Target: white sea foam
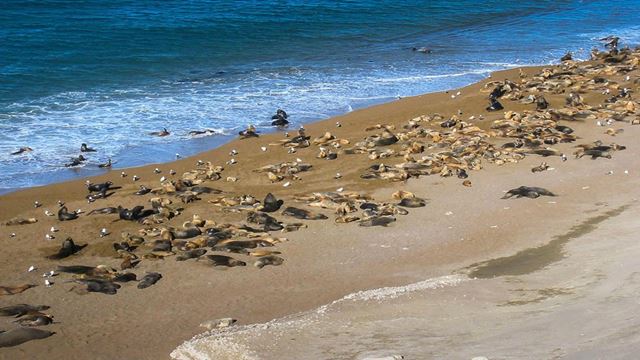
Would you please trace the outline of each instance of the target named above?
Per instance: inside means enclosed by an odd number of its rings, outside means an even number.
[[[244,345],[237,339],[246,338],[251,338],[258,334],[269,332],[276,333],[275,337],[289,330],[299,330],[318,323],[327,314],[341,304],[375,301],[379,302],[396,298],[409,293],[432,290],[447,287],[456,286],[471,279],[463,275],[448,275],[402,286],[382,288],[362,291],[350,294],[314,310],[277,319],[264,323],[233,327],[210,331],[196,336],[180,345],[170,354],[172,358],[182,360],[219,359],[238,359],[255,360],[260,359],[260,355],[253,350]]]

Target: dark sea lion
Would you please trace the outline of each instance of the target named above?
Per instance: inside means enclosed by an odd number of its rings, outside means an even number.
[[[159,273],[155,272],[151,272],[146,274],[138,284],[137,287],[140,289],[148,288],[158,282],[162,277],[163,276]]]
[[[186,251],[185,252],[176,257],[176,261],[183,261],[191,259],[196,259],[200,257],[206,253],[208,251],[205,249],[194,249]]]
[[[88,147],[86,143],[82,143],[80,149],[81,152],[96,152],[97,150],[93,148]]]
[[[111,168],[112,166],[112,160],[110,157],[106,163],[99,164],[98,167],[101,168]]]
[[[390,224],[396,221],[395,217],[389,216],[378,216],[363,220],[359,221],[359,226],[368,227],[377,226],[381,226],[385,227]]]
[[[123,208],[119,205],[118,207],[119,218],[123,220],[128,220],[132,221],[139,220],[150,215],[154,213],[154,210],[149,209],[143,211],[144,206],[136,206],[131,209]]]
[[[553,128],[565,134],[570,134],[574,132],[575,131],[571,128],[567,126],[561,125],[557,125]]]
[[[325,220],[329,218],[326,215],[318,213],[314,213],[310,211],[293,207],[287,207],[281,214],[294,217],[298,219],[313,220]]]
[[[72,238],[68,237],[62,244],[62,246],[57,253],[46,257],[51,260],[59,260],[65,258],[74,254],[78,252],[88,245],[87,244],[81,245],[76,245],[72,239]]]
[[[56,332],[47,331],[33,328],[23,328],[21,327],[0,333],[0,347],[13,347],[32,340],[43,339],[49,337]]]
[[[202,234],[202,231],[198,228],[194,226],[195,227],[191,227],[180,230],[173,230],[172,233],[175,239],[189,239],[197,236]]]
[[[140,186],[139,190],[134,193],[134,195],[144,195],[149,193],[150,191],[151,193],[151,189],[150,189],[143,185],[140,185]]]
[[[280,257],[272,255],[270,255],[262,257],[255,262],[254,261],[254,266],[261,269],[262,268],[267,265],[278,266],[284,263],[284,259]]]
[[[170,135],[170,132],[165,128],[164,127],[162,131],[154,132],[150,132],[149,135],[162,137]]]
[[[264,212],[274,212],[278,210],[283,205],[284,201],[280,199],[279,201],[272,193],[268,193],[263,201],[262,207],[260,210]]]
[[[244,255],[248,255],[249,251],[245,247],[241,246],[233,246],[233,244],[223,244],[225,245],[211,247],[213,251],[224,252],[235,253]]]
[[[198,130],[190,131],[187,133],[191,136],[206,136],[215,135],[216,133],[214,130],[210,129],[207,129],[203,130]]]
[[[412,47],[411,50],[415,52],[423,53],[424,54],[428,54],[432,53],[432,50],[428,48],[424,47]]]
[[[191,191],[198,195],[201,194],[220,194],[224,192],[221,190],[205,186],[195,186],[190,189],[190,191]]]
[[[53,316],[35,311],[37,312],[32,312],[14,321],[22,326],[32,327],[37,326],[45,326],[51,324],[53,321]]]
[[[413,197],[409,198],[405,198],[400,201],[398,205],[401,206],[411,208],[423,207],[426,206],[426,200],[416,197]]]
[[[77,274],[77,275],[98,276],[103,275],[109,272],[109,269],[101,266],[95,267],[91,266],[77,265],[71,265],[67,266],[59,265],[57,268],[58,273],[59,272]]]
[[[289,122],[285,117],[277,115],[273,115],[275,116],[271,118],[274,120],[271,122],[271,126],[276,126],[283,127],[288,125],[289,123]]]
[[[486,107],[486,110],[491,112],[492,111],[498,111],[504,109],[503,105],[496,99],[495,98],[491,98],[490,101],[490,105]]]
[[[88,213],[87,212],[87,216],[97,214],[113,214],[118,213],[118,209],[115,207],[102,207],[104,208],[100,208],[92,210]]]
[[[441,123],[440,126],[444,128],[450,128],[456,126],[458,122],[457,121],[456,119],[450,119]]]
[[[541,196],[556,196],[555,194],[543,188],[537,187],[533,187],[521,186],[514,189],[509,190],[501,199],[508,199],[512,197],[516,196],[516,198],[526,197],[531,198],[537,198]]]
[[[83,155],[79,155],[79,156],[75,158],[71,158],[71,162],[66,164],[65,163],[65,167],[72,167],[77,166],[83,163],[86,159]]]
[[[253,125],[249,125],[246,129],[239,132],[240,137],[244,139],[252,137],[259,137],[259,135],[256,130],[256,129]]]
[[[280,230],[284,227],[276,219],[264,213],[250,211],[247,216],[247,222],[263,225],[265,230],[272,231]]]
[[[105,199],[114,194],[116,192],[113,192],[107,193],[106,189],[105,191],[103,191],[95,193],[90,193],[89,195],[85,196],[89,203],[93,202],[96,200],[101,199]]]
[[[153,244],[154,246],[152,250],[153,251],[171,251],[172,249],[172,241],[170,240],[155,240]]]
[[[48,310],[51,306],[43,305],[16,304],[16,305],[5,306],[0,308],[0,316],[12,316],[19,317],[24,315],[30,312],[34,312]]]
[[[579,155],[579,159],[586,155],[591,156],[591,159],[594,160],[600,157],[610,159],[612,158],[612,155],[606,151],[599,150],[593,149],[588,149],[590,150],[586,150],[581,154]]]
[[[226,256],[222,255],[207,255],[206,257],[213,266],[225,266],[229,267],[242,266],[246,266],[246,262],[238,260],[231,257]]]
[[[12,155],[18,155],[26,152],[30,152],[34,150],[33,149],[29,147],[22,147],[18,149],[20,150],[15,151],[10,153]]]
[[[127,272],[128,273],[118,274],[113,278],[114,283],[115,282],[124,282],[137,281],[137,277],[135,273]]]
[[[104,192],[111,189],[111,185],[113,185],[114,184],[110,181],[106,181],[108,182],[100,183],[96,184],[90,183],[87,184],[87,190],[90,192]]]
[[[109,295],[114,295],[118,292],[116,291],[121,288],[121,285],[108,280],[98,279],[77,279],[73,281],[83,286],[83,287],[74,289],[80,293],[95,292],[101,293]]]
[[[59,221],[67,221],[77,219],[79,215],[74,211],[75,212],[68,212],[68,210],[66,206],[62,206],[59,210],[57,215]]]
[[[272,116],[272,120],[274,120],[280,118],[288,119],[288,115],[285,111],[281,109],[277,109],[276,114]]]
[[[572,58],[572,54],[571,52],[567,52],[564,56],[562,56],[560,60],[562,61],[560,62],[568,61],[574,59]]]
[[[503,84],[498,84],[492,91],[489,95],[489,98],[492,99],[496,99],[500,98],[506,93],[506,89],[504,88]]]
[[[457,177],[460,179],[464,179],[468,178],[468,174],[467,174],[466,170],[462,169],[458,169],[457,172]]]
[[[544,110],[548,108],[549,104],[545,98],[541,95],[537,97],[536,98],[536,110]]]

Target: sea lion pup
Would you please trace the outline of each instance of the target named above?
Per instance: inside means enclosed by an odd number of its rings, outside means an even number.
[[[111,168],[112,166],[112,160],[110,157],[106,163],[99,164],[98,167],[101,168]]]
[[[32,152],[33,150],[32,148],[28,147],[20,147],[19,150],[15,151],[10,153],[10,155],[17,155],[28,152]]]
[[[501,199],[508,199],[516,196],[516,198],[526,197],[531,198],[537,198],[541,196],[558,196],[553,193],[543,188],[537,187],[533,187],[521,186],[514,189],[509,190]]]
[[[547,163],[546,162],[542,162],[539,166],[533,167],[531,170],[532,173],[541,172],[542,172],[548,169],[549,167]]]
[[[17,305],[4,306],[0,308],[0,316],[9,316],[20,317],[31,312],[37,312],[47,310],[51,307],[50,306],[44,305],[15,304]]]
[[[138,283],[137,288],[140,289],[148,288],[158,282],[162,277],[163,276],[159,273],[155,272],[148,272],[150,273],[146,273],[142,280]]]
[[[68,210],[66,206],[62,206],[59,210],[57,216],[59,221],[67,221],[77,219],[79,215],[74,211],[72,212],[68,212]]]
[[[268,265],[278,266],[284,263],[284,259],[280,257],[272,255],[268,255],[268,256],[261,257],[261,258],[254,262],[254,266],[260,269]]]
[[[71,162],[64,165],[66,167],[74,167],[79,165],[83,163],[87,159],[82,155],[77,156],[79,157],[71,158]]]
[[[37,218],[29,218],[15,217],[5,222],[5,225],[10,226],[32,224],[37,222]]]
[[[284,201],[280,199],[276,199],[275,195],[271,194],[273,193],[268,193],[266,197],[265,195],[263,202],[262,200],[262,205],[258,210],[265,212],[271,212],[278,211],[284,202]]]
[[[246,128],[248,129],[243,130],[238,133],[242,139],[244,139],[254,137],[259,137],[259,134],[258,134],[254,125],[250,125]]]
[[[97,150],[93,148],[88,147],[86,143],[82,143],[80,149],[81,152],[96,152]]]
[[[208,251],[205,249],[194,249],[186,251],[185,252],[176,257],[176,261],[185,261],[191,259],[196,259],[200,257],[206,253]]]
[[[549,104],[545,98],[543,98],[545,97],[541,95],[535,98],[537,99],[535,100],[536,104],[536,110],[540,111],[548,108]]]
[[[495,98],[490,98],[490,105],[486,107],[486,110],[490,112],[493,111],[498,111],[504,109],[503,105]]]
[[[581,158],[586,155],[591,156],[591,159],[594,160],[600,157],[610,159],[612,158],[612,155],[607,151],[598,150],[594,149],[588,149],[581,153],[578,157]]]
[[[87,182],[86,187],[87,185],[87,190],[90,192],[104,192],[110,190],[113,184],[111,181],[107,181],[107,182],[95,184],[93,183]]]
[[[21,293],[27,290],[36,286],[37,285],[29,284],[24,284],[26,285],[12,286],[0,286],[0,296],[5,295],[13,295]]]
[[[53,316],[39,312],[32,312],[14,321],[16,323],[22,326],[32,327],[37,326],[45,326],[51,324],[53,321]]]
[[[298,219],[311,220],[325,220],[329,218],[326,215],[318,213],[314,213],[310,211],[293,207],[287,207],[281,214],[291,216]]]
[[[134,195],[138,195],[140,196],[148,194],[150,191],[151,193],[151,189],[150,189],[143,185],[140,185],[139,190],[134,193]]]
[[[91,292],[96,292],[105,294],[110,295],[115,295],[117,291],[122,286],[109,280],[94,278],[92,279],[76,279],[72,281],[76,282],[82,286],[75,286],[71,289],[80,294],[85,294]]]
[[[0,347],[11,347],[19,345],[29,341],[40,339],[44,339],[52,336],[56,332],[47,331],[39,329],[31,328],[20,327],[0,333]]]
[[[247,221],[256,224],[263,225],[265,231],[271,231],[282,230],[284,227],[275,218],[264,213],[250,211],[247,215]]]
[[[165,128],[164,127],[162,131],[150,132],[149,135],[155,136],[162,137],[170,135],[170,132]]]
[[[238,260],[228,256],[220,255],[207,255],[205,258],[209,261],[211,265],[216,266],[224,266],[229,267],[242,266],[246,266],[246,262]]]
[[[387,226],[392,223],[396,221],[395,217],[389,216],[375,216],[370,218],[359,221],[359,226],[365,227],[380,226],[386,227]]]
[[[572,53],[571,52],[567,52],[564,56],[561,57],[560,61],[562,62],[569,61],[573,59],[572,57]]]
[[[427,200],[416,197],[413,197],[409,198],[404,198],[397,204],[400,206],[411,208],[415,208],[422,207],[426,206],[426,201]]]
[[[46,257],[51,260],[59,260],[65,258],[74,254],[78,252],[89,244],[80,245],[76,245],[72,239],[72,238],[68,237],[62,244],[61,248],[59,249],[57,253]]]
[[[87,216],[93,215],[96,214],[114,214],[119,212],[119,210],[115,207],[102,207],[104,208],[100,208],[92,210],[88,213],[87,212]]]
[[[283,127],[288,125],[290,123],[289,122],[286,117],[285,117],[281,114],[277,114],[273,116],[272,115],[272,119],[271,126],[276,126]]]

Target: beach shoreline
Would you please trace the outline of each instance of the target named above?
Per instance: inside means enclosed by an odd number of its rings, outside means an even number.
[[[336,150],[336,161],[316,157],[321,146],[314,145],[291,152],[277,142],[283,140],[281,132],[231,142],[212,150],[173,162],[112,171],[98,176],[21,190],[0,196],[0,219],[3,223],[14,217],[37,218],[36,224],[0,227],[0,236],[5,242],[5,252],[1,255],[2,285],[37,283],[38,287],[3,299],[11,303],[46,303],[59,323],[50,326],[57,332],[54,336],[0,351],[1,358],[24,358],[47,354],[48,359],[75,357],[108,358],[118,357],[165,358],[184,341],[204,331],[199,324],[207,320],[229,317],[237,319],[239,325],[261,323],[317,308],[356,291],[408,284],[454,273],[470,265],[548,243],[550,239],[572,227],[586,212],[601,208],[604,201],[613,208],[630,197],[615,191],[610,182],[627,187],[636,180],[633,136],[636,130],[626,122],[616,122],[609,127],[626,130],[612,136],[603,134],[604,127],[595,126],[595,119],[561,122],[574,128],[582,143],[601,139],[627,145],[629,150],[615,152],[613,160],[572,159],[573,143],[552,144],[572,158],[565,162],[558,156],[528,155],[516,162],[485,163],[482,170],[467,169],[471,186],[462,186],[464,179],[434,175],[398,182],[360,178],[371,165],[383,163],[391,165],[404,161],[402,155],[371,159],[365,154],[348,155],[343,152],[367,136],[381,133],[378,124],[393,125],[393,133],[408,132],[403,127],[409,120],[439,113],[445,120],[457,115],[479,134],[489,133],[495,120],[504,120],[506,112],[534,112],[536,104],[503,99],[504,111],[486,112],[487,98],[497,81],[530,81],[544,67],[527,67],[496,72],[483,81],[458,89],[406,98],[305,125],[306,133],[314,140],[327,132],[349,142]],[[295,196],[339,189],[364,193],[378,201],[393,202],[392,193],[398,190],[410,191],[427,200],[427,207],[411,208],[390,226],[365,228],[352,224],[334,224],[331,210],[304,207],[329,216],[329,221],[303,220],[306,228],[286,233],[272,232],[271,236],[289,238],[275,246],[285,263],[279,266],[213,269],[200,261],[177,262],[173,259],[144,259],[133,271],[141,277],[146,272],[157,271],[164,277],[155,285],[143,291],[125,283],[116,295],[71,293],[68,275],[53,277],[54,286],[45,288],[40,274],[60,264],[105,265],[116,268],[121,261],[112,247],[122,232],[136,233],[142,225],[125,221],[114,222],[118,215],[86,216],[87,212],[98,207],[148,205],[149,196],[171,197],[177,205],[181,202],[172,195],[132,196],[141,184],[157,189],[161,176],[176,180],[196,166],[197,159],[225,167],[219,180],[202,184],[224,191],[222,196],[250,194],[261,200],[269,192],[285,200],[285,206],[305,207]],[[202,200],[183,204],[181,213],[165,223],[146,227],[179,226],[197,214],[218,224],[242,222],[247,213],[222,211],[225,207],[211,203],[219,196],[201,194]],[[272,183],[265,174],[253,171],[265,165],[298,161],[312,165],[311,171],[298,173],[302,180],[284,179]],[[506,190],[523,185],[546,187],[559,194],[554,198],[500,200]],[[95,183],[110,181],[121,187],[110,197],[87,204],[85,180]],[[43,255],[52,253],[67,235],[87,248],[61,261],[46,260]],[[43,215],[44,210],[57,211],[59,199],[71,209],[82,208],[84,213],[77,220],[61,222]],[[564,109],[567,92],[545,93],[551,109]],[[607,97],[598,88],[582,92],[586,104],[602,104]],[[637,90],[637,84],[614,71],[611,80]],[[436,121],[423,125],[431,131],[452,134]],[[530,171],[543,160],[553,169],[539,174]],[[43,239],[51,225],[60,228],[52,242]],[[295,221],[277,212],[272,215],[288,223]],[[496,147],[510,139],[495,136]],[[100,238],[100,228],[108,228],[109,235]],[[594,66],[594,61],[565,66]],[[436,152],[436,141],[425,141]],[[35,272],[25,272],[32,264],[39,269]],[[637,78],[636,69],[625,73]],[[562,66],[547,67],[559,73]],[[33,208],[37,200],[43,207]]]

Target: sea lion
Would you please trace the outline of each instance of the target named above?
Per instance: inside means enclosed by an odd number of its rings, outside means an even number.
[[[186,251],[177,257],[176,256],[176,261],[183,261],[191,259],[196,259],[200,257],[206,253],[208,251],[205,249],[194,249]]]
[[[252,137],[259,137],[259,135],[256,130],[255,126],[251,125],[250,125],[246,128],[248,129],[243,130],[238,133],[242,139],[244,139]]]
[[[274,218],[264,213],[250,211],[247,216],[247,222],[263,225],[265,231],[271,231],[282,230],[283,226]]]
[[[68,237],[62,244],[61,248],[59,249],[57,253],[46,257],[51,260],[59,260],[65,258],[74,254],[78,252],[89,244],[80,245],[76,245],[72,239],[72,238]]]
[[[112,161],[110,157],[106,163],[99,164],[98,167],[101,168],[111,168],[112,166]]]
[[[189,227],[185,228],[182,230],[173,230],[172,233],[174,238],[177,239],[189,239],[197,236],[202,234],[202,231],[198,228],[194,226]]]
[[[57,215],[59,221],[67,221],[77,219],[79,215],[75,211],[71,212],[68,212],[68,210],[66,206],[62,206],[59,210]]]
[[[66,164],[65,163],[65,167],[74,167],[79,165],[83,163],[86,159],[83,155],[79,155],[79,156],[75,158],[71,158],[71,162]]]
[[[432,53],[432,50],[428,48],[424,47],[412,47],[411,50],[415,52],[423,53],[424,54],[428,54]]]
[[[118,292],[116,291],[121,288],[121,285],[108,280],[98,279],[77,279],[73,281],[83,286],[81,287],[75,287],[72,289],[81,294],[84,294],[90,292],[96,292],[105,294],[110,295],[114,295]]]
[[[276,114],[278,115],[274,115],[272,118],[271,126],[276,126],[283,127],[288,125],[290,123],[289,122],[284,116],[280,115]]]
[[[107,182],[95,184],[88,182],[86,186],[87,186],[87,190],[90,192],[105,192],[111,189],[111,185],[113,185],[112,181],[107,181]]]
[[[114,283],[115,282],[122,282],[120,283],[126,282],[137,281],[137,277],[136,274],[130,272],[126,272],[128,273],[118,274],[113,278]]]
[[[248,251],[248,255],[256,257],[262,257],[272,255],[277,255],[282,253],[278,251],[267,250],[263,250],[261,249],[259,250],[253,250],[249,252]]]
[[[284,201],[280,199],[280,200],[275,197],[272,193],[268,193],[263,201],[262,208],[261,206],[260,211],[267,212],[274,212],[280,209],[281,206],[283,205]]]
[[[242,266],[246,266],[246,262],[238,260],[231,257],[226,256],[222,255],[207,255],[206,258],[213,266],[224,266],[229,267]]]
[[[189,131],[188,135],[189,134],[191,136],[206,136],[215,135],[216,133],[214,130],[210,129],[206,129],[204,130],[199,130]]]
[[[172,249],[172,241],[170,240],[162,239],[160,240],[155,240],[153,243],[153,247],[152,251],[171,251]]]
[[[536,98],[536,110],[541,111],[539,110],[544,110],[548,108],[549,104],[545,98],[541,95],[537,97]]]
[[[411,208],[423,207],[426,206],[426,200],[417,197],[413,197],[411,198],[404,198],[397,204],[400,206]]]
[[[490,105],[486,107],[486,110],[490,112],[493,111],[498,111],[504,109],[503,105],[495,98],[490,98]]]
[[[579,159],[586,155],[591,156],[591,159],[594,160],[600,157],[610,159],[612,158],[611,154],[606,151],[594,149],[588,149],[590,150],[586,150],[579,155]]]
[[[546,162],[542,162],[540,165],[533,168],[531,170],[532,173],[541,172],[547,170],[549,167],[547,163]]]
[[[144,206],[136,206],[130,210],[126,208],[121,208],[123,207],[119,206],[118,207],[119,218],[123,220],[128,220],[132,221],[139,220],[143,218],[152,214],[155,210],[147,210],[143,211]]]
[[[260,269],[268,265],[278,266],[284,263],[284,259],[280,257],[272,255],[268,255],[268,256],[261,257],[261,258],[254,262],[254,266]]]
[[[140,289],[148,288],[158,282],[162,277],[163,276],[159,273],[155,272],[151,272],[146,274],[145,275],[142,279],[137,286]]]
[[[31,312],[35,312],[47,310],[51,307],[50,306],[42,305],[16,304],[18,305],[13,305],[2,307],[0,309],[0,316],[10,316],[19,317]]]
[[[24,328],[20,327],[20,328],[13,329],[0,333],[0,347],[13,347],[32,340],[43,339],[52,336],[55,332],[48,331],[32,328]]]
[[[10,226],[19,225],[32,224],[37,222],[37,218],[29,218],[15,217],[5,222],[5,225]]]
[[[24,284],[26,285],[12,286],[0,286],[0,296],[7,295],[13,295],[21,293],[27,290],[36,286],[37,285],[29,284]]]
[[[512,197],[516,196],[516,198],[526,197],[531,198],[537,198],[541,196],[558,196],[553,193],[543,188],[537,187],[533,187],[521,186],[514,189],[509,190],[501,199],[508,199]]]
[[[314,213],[310,211],[293,207],[287,207],[281,214],[294,217],[298,219],[311,220],[324,220],[329,218],[326,215],[318,213]]]
[[[572,53],[571,52],[567,52],[564,56],[562,56],[560,60],[561,60],[561,62],[569,61],[573,59],[572,57]]]
[[[81,152],[96,152],[97,150],[93,148],[88,147],[86,143],[82,143],[80,149]]]
[[[9,153],[12,155],[18,155],[27,152],[32,152],[33,150],[32,148],[28,147],[20,147],[19,150]]]
[[[139,195],[139,196],[147,194],[152,190],[143,185],[140,185],[140,186],[139,190],[134,193],[134,195]]]
[[[114,272],[114,270],[107,267],[103,265],[100,265],[95,267],[91,266],[79,265],[70,265],[68,266],[58,265],[57,272],[69,273],[78,275],[95,276],[102,276],[109,273]]]
[[[115,207],[103,207],[105,208],[100,208],[92,210],[88,213],[87,212],[87,216],[93,215],[96,214],[113,214],[118,213],[118,209]]]
[[[363,220],[359,221],[359,226],[366,227],[377,226],[381,226],[385,227],[391,223],[396,221],[395,217],[389,216],[377,216]]]
[[[165,128],[164,127],[162,131],[152,132],[150,132],[149,135],[161,137],[164,137],[170,135],[170,132]]]
[[[38,312],[33,312],[26,315],[14,321],[22,326],[34,327],[35,326],[45,326],[51,324],[53,321],[53,316],[46,314]]]

